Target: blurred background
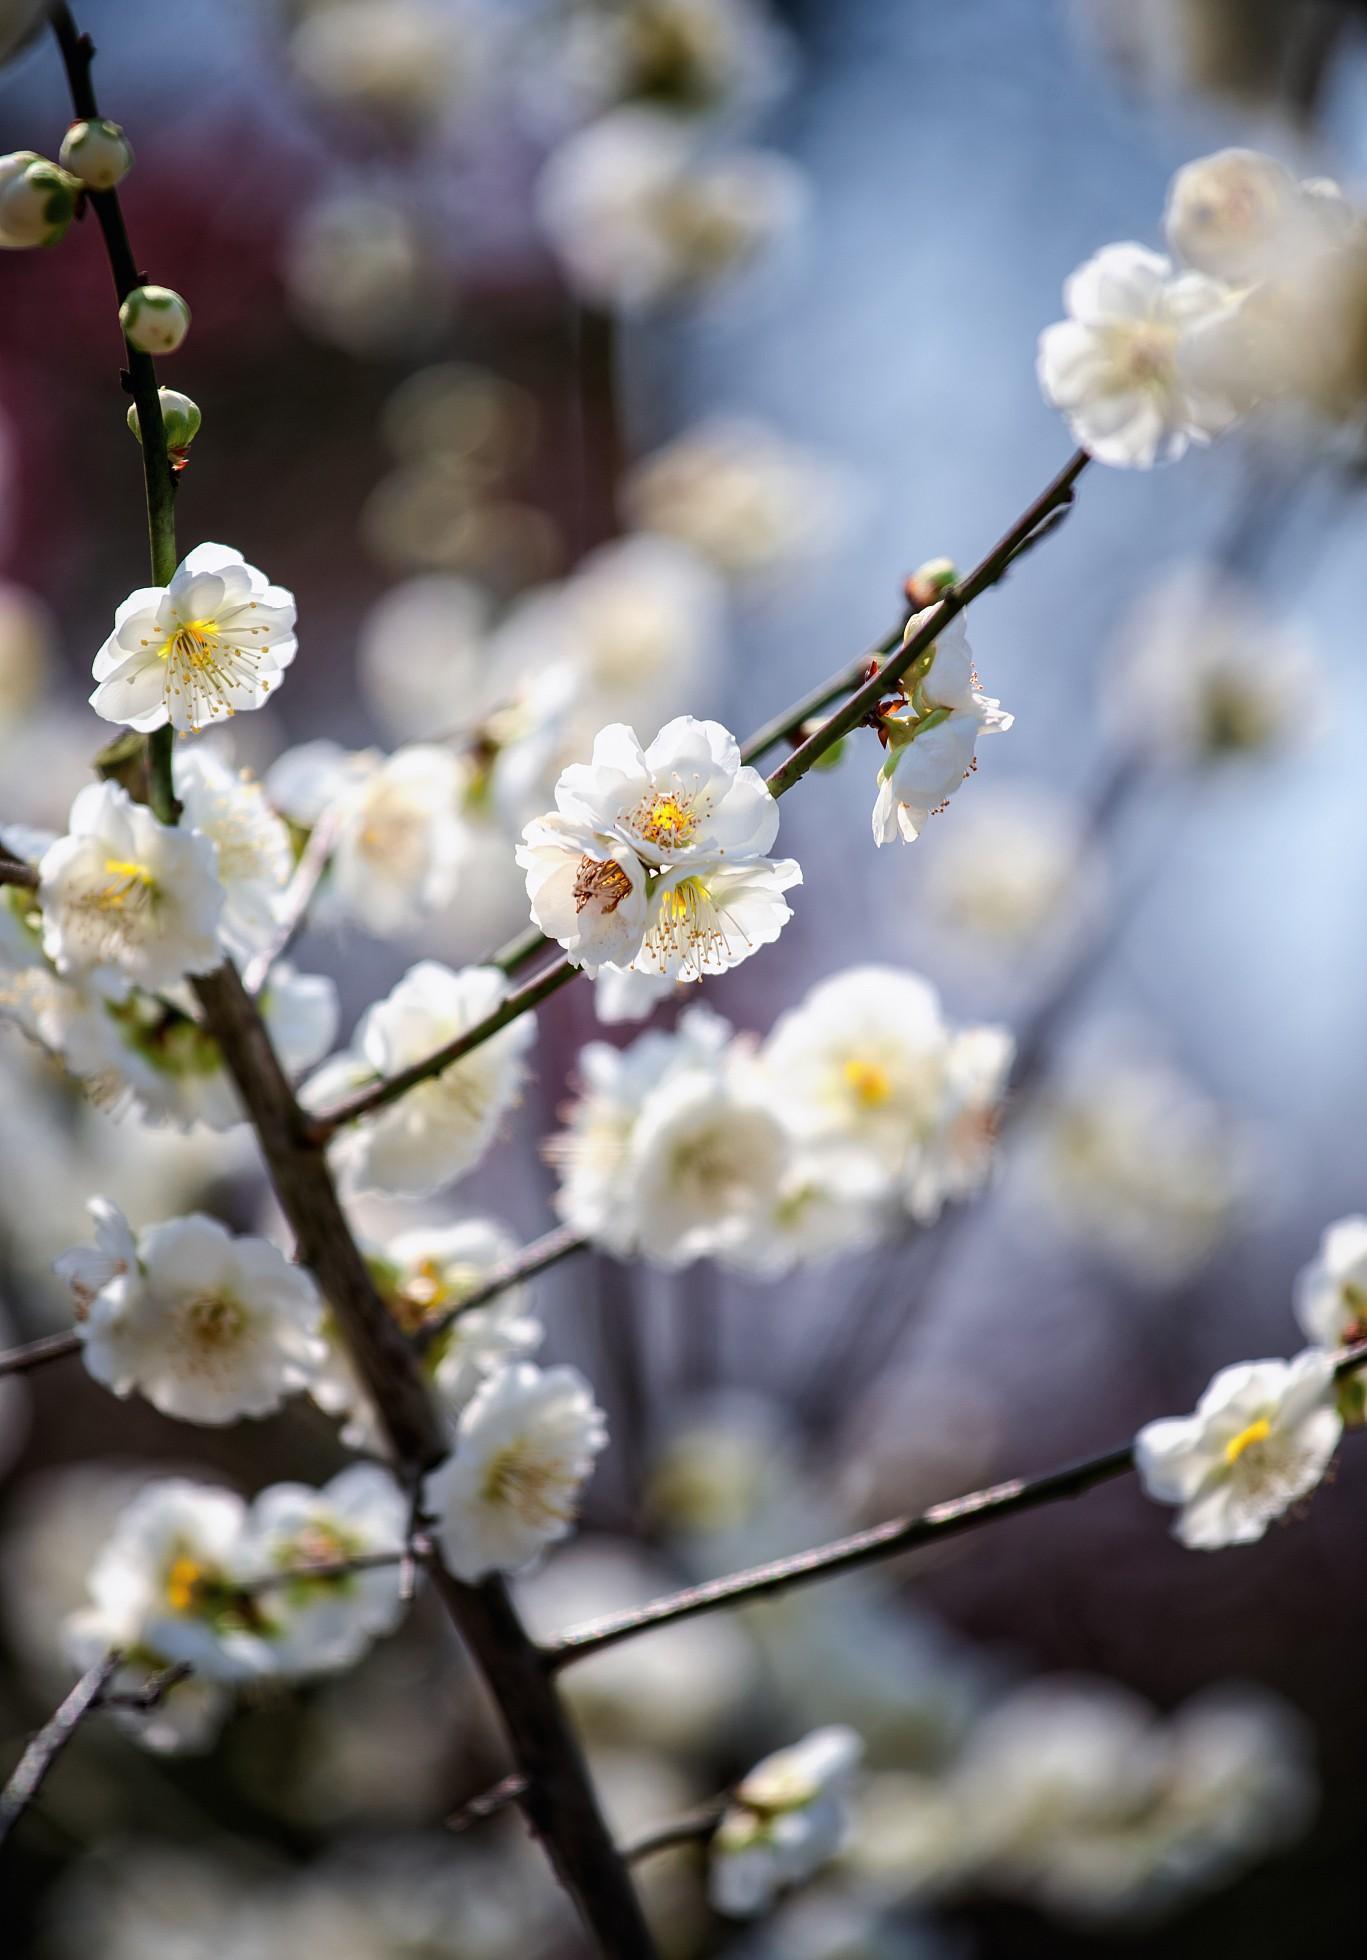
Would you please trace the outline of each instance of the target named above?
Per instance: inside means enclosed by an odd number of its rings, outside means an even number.
[[[612,633],[645,635],[661,676],[644,718],[712,713],[743,736],[897,623],[905,577],[938,554],[971,566],[1066,460],[1070,438],[1035,384],[1035,343],[1075,265],[1117,238],[1159,247],[1166,182],[1188,158],[1242,143],[1354,189],[1367,173],[1367,43],[1359,10],[1321,0],[1081,0],[664,5],[566,0],[85,0],[103,111],[126,125],[138,156],[124,199],[139,265],[189,298],[194,331],[161,378],[194,394],[205,421],[179,494],[180,542],[225,541],[298,595],[301,654],[279,699],[237,731],[236,758],[264,773],[289,746],[324,736],[352,750],[441,734],[512,647],[536,697],[536,634],[587,608],[611,685]],[[928,974],[953,1017],[1006,1021],[1029,1049],[990,1193],[874,1254],[766,1285],[583,1258],[536,1283],[549,1354],[584,1366],[612,1420],[580,1538],[521,1589],[540,1628],[1119,1441],[1154,1415],[1187,1410],[1224,1361],[1294,1351],[1291,1283],[1329,1221],[1365,1206],[1367,890],[1364,453],[1353,429],[1274,419],[1161,473],[1088,470],[1069,520],[971,614],[982,681],[1017,721],[913,848],[871,849],[872,738],[783,803],[782,844],[806,874],[783,945],[708,988],[709,1004],[760,1034],[816,981],[857,960]],[[613,1816],[629,1834],[720,1788],[766,1750],[826,1721],[859,1726],[874,1773],[935,1775],[989,1704],[1033,1677],[1104,1676],[1166,1712],[1222,1683],[1270,1690],[1307,1723],[1320,1799],[1296,1839],[1156,1900],[1135,1876],[1035,1891],[966,1879],[896,1830],[896,1791],[839,1865],[756,1933],[708,1914],[695,1851],[642,1868],[670,1955],[1160,1956],[1356,1953],[1367,1600],[1358,1516],[1367,1468],[1350,1437],[1336,1478],[1293,1526],[1219,1559],[1187,1554],[1129,1481],[861,1579],[650,1641],[567,1676]],[[497,1734],[435,1617],[421,1609],[353,1675],[241,1708],[212,1755],[162,1758],[92,1724],[25,1828],[13,1950],[46,1957],[574,1955],[578,1937],[511,1816],[449,1839],[440,1820],[503,1771]],[[144,520],[104,257],[89,222],[55,251],[7,258],[0,321],[0,752],[6,816],[57,828],[106,730],[82,706],[112,609],[144,575]],[[332,1424],[304,1402],[274,1421],[195,1431],[106,1396],[71,1362],[3,1386],[4,1762],[70,1680],[57,1633],[108,1520],[142,1474],[196,1469],[241,1487],[327,1476],[345,1460]],[[50,1259],[83,1237],[86,1196],[105,1190],[142,1222],[199,1204],[243,1229],[270,1217],[246,1132],[155,1130],[101,1111],[8,1028],[0,1041],[0,1253],[10,1339],[64,1324]],[[343,1030],[419,956],[475,961],[526,921],[510,847],[525,810],[510,771],[469,876],[441,914],[387,937],[325,910],[294,958],[339,983]],[[533,1085],[495,1152],[432,1216],[490,1212],[526,1239],[548,1228],[553,1181],[539,1159],[584,1041],[604,1037],[585,986],[541,1010]],[[56,50],[42,37],[0,77],[0,147],[55,151],[69,117]],[[1213,675],[1267,676],[1275,720],[1214,741],[1160,651],[1201,641]],[[699,190],[662,248],[622,215],[666,114],[686,133]],[[612,555],[663,537],[672,565]],[[588,559],[601,587],[562,585]]]

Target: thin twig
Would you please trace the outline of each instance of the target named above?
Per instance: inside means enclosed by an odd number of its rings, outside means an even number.
[[[297,1564],[246,1579],[236,1585],[235,1590],[247,1599],[265,1592],[302,1583],[322,1583],[372,1571],[402,1567],[406,1560],[427,1558],[431,1549],[424,1544],[421,1550],[416,1545],[391,1551],[360,1554],[339,1560]]]
[[[579,974],[581,969],[562,957],[506,997],[500,1007],[440,1049],[394,1075],[382,1079],[315,1118],[310,1127],[311,1141],[324,1145],[338,1129],[381,1110],[427,1081],[441,1074],[513,1022],[532,1011]]]
[[[662,1851],[691,1843],[707,1843],[715,1833],[726,1810],[729,1797],[722,1795],[709,1800],[678,1816],[646,1831],[619,1848],[620,1854],[628,1863],[633,1864]]]
[[[890,1519],[836,1541],[659,1597],[636,1608],[572,1626],[544,1649],[547,1667],[555,1670],[662,1625],[672,1624],[723,1608],[747,1604],[811,1581],[831,1577],[1059,1500],[1073,1498],[1135,1469],[1134,1444],[1130,1442],[1031,1479],[1014,1478],[933,1506],[918,1515]],[[1367,1341],[1341,1351],[1335,1366],[1339,1377],[1367,1363]]]
[[[0,855],[0,886],[13,886],[36,891],[39,884],[39,874],[36,866]]]
[[[461,1806],[446,1819],[446,1828],[459,1835],[475,1824],[497,1814],[520,1800],[527,1792],[526,1778],[518,1773],[512,1773]]]
[[[100,1695],[97,1706],[104,1709],[113,1708],[143,1713],[150,1712],[161,1705],[174,1687],[191,1677],[193,1670],[188,1662],[181,1661],[168,1665],[153,1675],[139,1688],[119,1691],[107,1690]]]
[[[243,970],[243,983],[248,993],[255,996],[262,990],[275,964],[285,956],[306,924],[310,908],[329,863],[340,825],[341,813],[335,804],[321,815],[311,831],[283,898],[281,921],[272,941],[255,955]]]
[[[972,600],[997,582],[1057,513],[1072,503],[1074,484],[1091,458],[1080,449],[975,569],[928,610],[925,623],[767,778],[771,793],[777,798],[793,787],[834,743],[864,720],[886,693],[947,625]],[[522,1015],[535,1009],[582,970],[563,957],[508,997],[498,1009],[451,1042],[390,1077],[385,1077],[317,1116],[310,1129],[314,1142],[326,1143],[338,1129],[382,1109],[457,1062]],[[789,732],[796,733],[811,714],[810,697],[777,721],[766,726],[755,740],[765,747]],[[514,942],[508,952],[515,952],[522,942]]]
[[[0,1795],[0,1848],[4,1845],[25,1811],[36,1799],[47,1776],[90,1712],[95,1708],[122,1663],[122,1653],[114,1649],[88,1668],[49,1720],[29,1744]]]
[[[491,1270],[477,1287],[439,1318],[420,1327],[415,1336],[415,1346],[420,1354],[427,1354],[462,1316],[482,1306],[522,1282],[550,1268],[572,1254],[587,1247],[587,1240],[567,1227],[562,1226],[551,1229]]]
[[[778,798],[795,786],[819,758],[874,711],[885,694],[933,642],[956,615],[1004,576],[1014,561],[1030,547],[1058,512],[1072,503],[1076,481],[1091,460],[1086,451],[1078,450],[1054,479],[967,577],[948,590],[927,612],[922,626],[782,763],[767,778],[771,793]]]
[[[0,1377],[27,1372],[50,1362],[63,1359],[80,1352],[83,1342],[79,1331],[71,1330],[39,1338],[23,1345],[0,1353]]]

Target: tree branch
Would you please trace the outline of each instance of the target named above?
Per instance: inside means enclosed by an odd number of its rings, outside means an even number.
[[[920,628],[766,779],[775,798],[784,795],[844,735],[855,729],[959,612],[1003,577],[1014,561],[1034,544],[1057,513],[1072,504],[1075,482],[1091,460],[1086,451],[1077,450],[1066,465],[973,571],[938,600]]]
[[[705,1843],[713,1836],[723,1817],[729,1800],[725,1794],[711,1799],[676,1817],[646,1831],[620,1848],[622,1857],[629,1863],[635,1863],[662,1851],[690,1843]]]
[[[864,720],[891,687],[948,624],[973,599],[997,582],[1072,500],[1074,483],[1091,458],[1081,449],[973,571],[939,600],[922,627],[870,677],[864,680],[870,655],[845,672],[843,683],[862,682],[840,708],[767,778],[775,798],[794,786],[834,743]],[[338,1129],[389,1105],[423,1082],[438,1075],[522,1015],[535,1009],[582,970],[563,957],[508,997],[495,1012],[451,1042],[403,1070],[366,1088],[316,1117],[311,1131],[316,1142],[325,1143]],[[798,733],[805,721],[843,687],[840,679],[825,685],[759,731],[741,753],[758,754],[777,741]],[[532,947],[530,935],[522,935],[495,958],[514,966]],[[884,641],[874,653],[880,653],[892,642]]]
[[[63,1359],[80,1352],[83,1344],[81,1334],[74,1329],[42,1337],[26,1344],[0,1353],[0,1377],[27,1372],[50,1362]]]
[[[258,1012],[230,961],[193,982],[194,992],[257,1135],[273,1188],[297,1241],[298,1257],[315,1275],[405,1478],[413,1484],[450,1450],[448,1431],[411,1349],[374,1286],[338,1200],[321,1147],[292,1091]],[[523,1629],[501,1582],[465,1586],[432,1559],[432,1583],[490,1686],[528,1791],[524,1809],[598,1948],[610,1960],[650,1960],[656,1949],[625,1866],[615,1850],[578,1745],[538,1651]],[[166,583],[176,563],[169,462],[151,364],[128,352],[141,423],[154,577]],[[78,115],[97,114],[89,76],[92,45],[78,33],[65,5],[52,16]],[[94,195],[119,294],[137,280],[115,194]],[[170,789],[170,729],[150,738],[153,809],[171,823],[179,813]]]
[[[657,1627],[765,1598],[810,1581],[832,1577],[1011,1516],[1079,1495],[1134,1470],[1134,1446],[1131,1442],[1030,1479],[1014,1478],[936,1505],[915,1516],[890,1519],[836,1541],[659,1597],[634,1609],[588,1621],[567,1630],[545,1649],[546,1665],[553,1671]],[[1335,1370],[1339,1377],[1367,1363],[1367,1341],[1341,1351]]]
[[[31,1741],[0,1795],[0,1847],[4,1846],[21,1817],[37,1797],[46,1778],[86,1717],[94,1710],[122,1662],[122,1655],[116,1650],[105,1655],[85,1672],[46,1724]]]

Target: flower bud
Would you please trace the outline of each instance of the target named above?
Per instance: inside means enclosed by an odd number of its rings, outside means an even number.
[[[65,232],[73,216],[80,184],[54,163],[30,151],[19,151],[0,157],[0,249],[21,249],[55,244]]]
[[[939,557],[925,562],[906,580],[905,593],[909,604],[917,611],[923,610],[938,600],[941,595],[957,582],[957,568],[949,558]]]
[[[184,341],[190,325],[190,311],[182,296],[170,289],[155,284],[137,288],[124,300],[119,310],[120,323],[129,345],[152,356],[173,353]]]
[[[191,398],[177,390],[161,387],[158,392],[166,444],[174,467],[183,468],[190,446],[202,425],[201,411]],[[128,409],[127,423],[130,430],[141,445],[142,435],[137,405],[133,403]]]
[[[61,165],[89,188],[99,191],[111,190],[127,175],[134,161],[133,150],[121,125],[104,119],[74,121],[66,133],[59,153]]]

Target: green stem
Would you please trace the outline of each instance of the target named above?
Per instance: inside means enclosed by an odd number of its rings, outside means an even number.
[[[168,586],[178,564],[174,511],[175,481],[167,447],[154,361],[124,339],[124,384],[137,409],[144,480],[152,584]],[[68,6],[60,3],[52,9],[52,25],[67,75],[72,104],[78,119],[99,119],[100,112],[92,78],[93,44],[76,26]],[[145,281],[135,262],[117,190],[88,191],[84,194],[100,225],[119,303]],[[168,725],[147,737],[149,804],[162,822],[175,823],[180,815],[172,777],[173,732]]]

